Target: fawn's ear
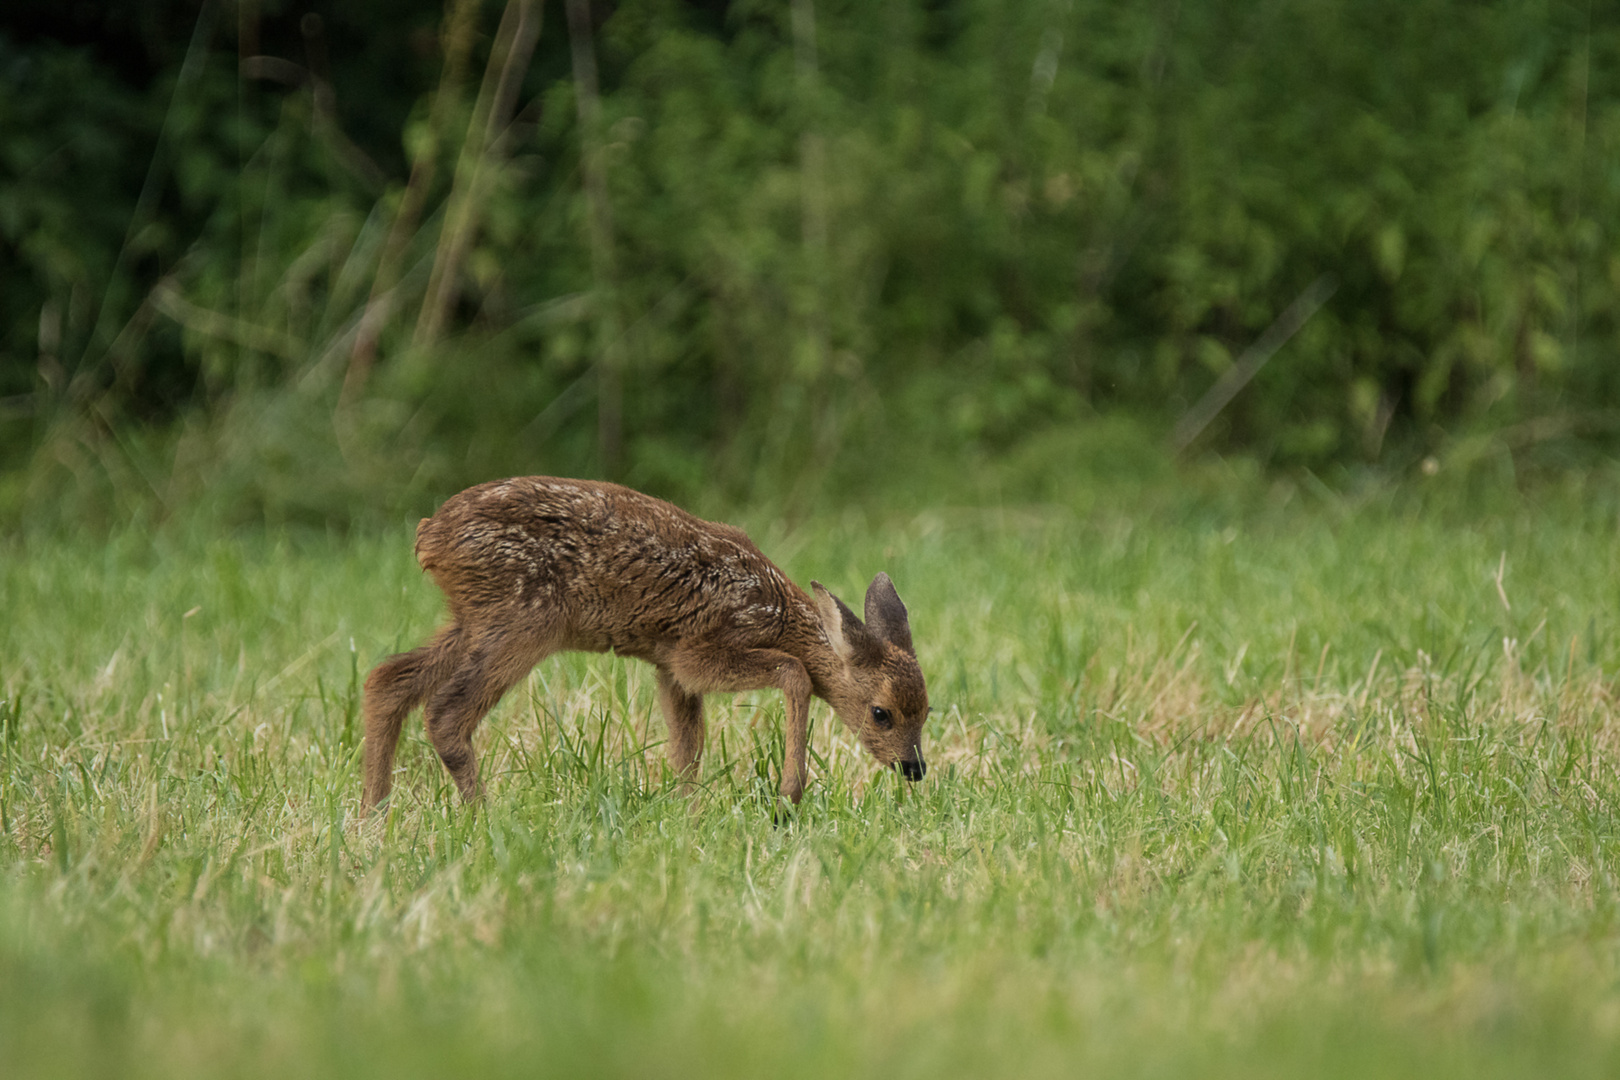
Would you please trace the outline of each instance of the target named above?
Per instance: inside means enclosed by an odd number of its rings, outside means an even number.
[[[899,597],[887,573],[879,572],[873,580],[867,591],[865,599],[865,619],[868,629],[879,638],[908,652],[914,654],[907,609]]]
[[[846,605],[817,581],[811,581],[814,601],[824,632],[836,655],[847,664],[859,653],[871,651],[874,644],[872,636],[868,629]]]

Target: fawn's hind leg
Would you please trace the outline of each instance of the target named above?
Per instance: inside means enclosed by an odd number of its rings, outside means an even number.
[[[460,664],[462,647],[460,627],[453,625],[442,630],[428,644],[413,650],[391,656],[376,666],[368,676],[364,687],[364,768],[362,811],[368,811],[387,796],[391,790],[393,761],[404,721],[411,711],[428,697],[442,680]]]
[[[697,777],[705,738],[705,728],[701,695],[689,693],[676,682],[672,673],[663,666],[657,669],[658,700],[667,724],[669,737],[668,756],[672,768],[682,778],[684,790],[690,793]]]
[[[459,667],[432,693],[427,702],[425,720],[429,738],[466,802],[478,801],[482,792],[472,740],[473,731],[492,707],[543,658],[546,650],[524,647],[509,637],[485,642],[468,649]]]

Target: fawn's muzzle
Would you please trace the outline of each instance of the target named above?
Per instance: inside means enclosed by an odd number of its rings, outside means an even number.
[[[917,781],[922,779],[926,771],[925,763],[919,754],[916,760],[901,760],[898,765],[905,779],[909,781]]]

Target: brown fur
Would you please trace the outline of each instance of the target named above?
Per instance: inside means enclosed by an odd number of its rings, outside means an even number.
[[[416,557],[448,599],[452,621],[421,648],[387,658],[366,680],[363,807],[369,809],[389,795],[394,751],[405,719],[414,707],[424,705],[427,734],[465,799],[475,800],[481,791],[471,734],[496,702],[546,656],[563,650],[611,651],[656,665],[658,698],[669,728],[668,759],[689,785],[696,777],[704,741],[703,694],[777,687],[786,698],[786,756],[780,793],[797,804],[807,781],[808,706],[811,695],[823,698],[877,759],[917,779],[924,771],[919,739],[929,702],[913,649],[906,610],[885,573],[875,578],[866,595],[865,623],[815,581],[813,599],[789,580],[735,527],[701,520],[670,504],[615,484],[527,476],[479,485],[455,495],[417,528]],[[885,710],[892,724],[884,728],[876,710]]]

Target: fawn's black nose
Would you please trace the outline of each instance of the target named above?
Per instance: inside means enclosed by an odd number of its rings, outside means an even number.
[[[917,781],[922,779],[926,771],[926,765],[920,756],[915,760],[903,760],[898,763],[904,778],[909,781]]]

